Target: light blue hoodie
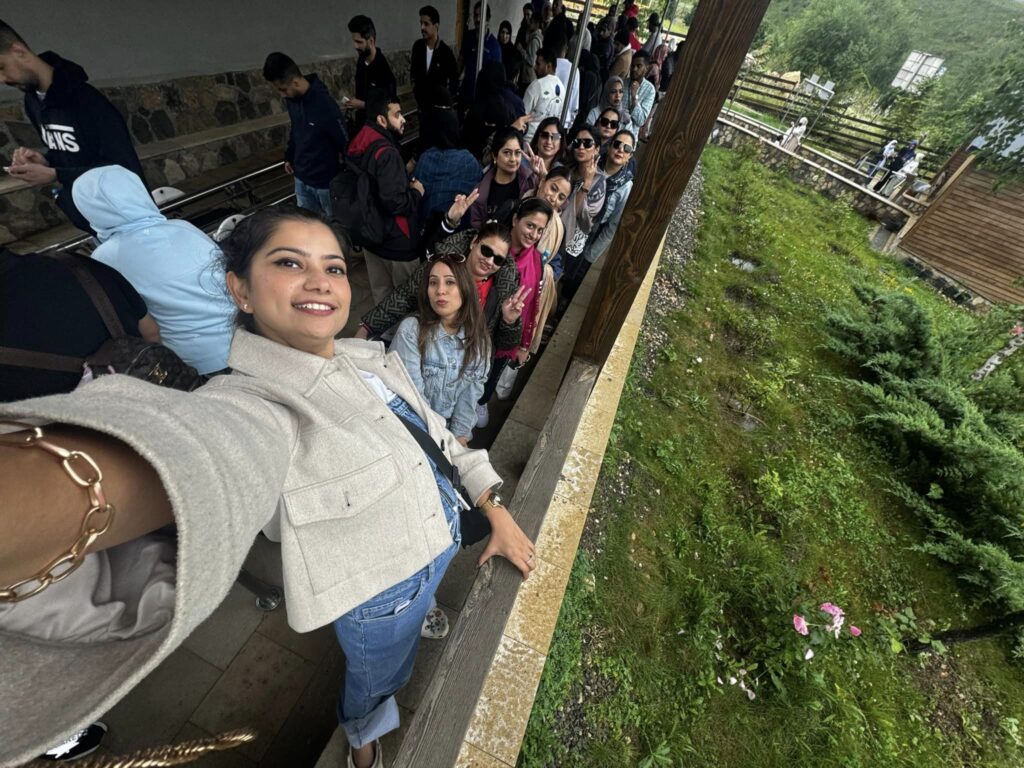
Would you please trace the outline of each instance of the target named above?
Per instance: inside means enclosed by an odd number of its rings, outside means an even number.
[[[142,296],[160,329],[161,341],[202,374],[225,369],[232,335],[232,319],[236,309],[227,292],[224,274],[220,264],[220,250],[214,241],[192,224],[179,220],[169,220],[161,214],[139,177],[119,165],[93,168],[78,178],[72,189],[75,205],[89,221],[101,243],[91,256],[120,272]]]

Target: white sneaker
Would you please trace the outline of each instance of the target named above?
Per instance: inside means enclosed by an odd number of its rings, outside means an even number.
[[[374,761],[370,768],[383,768],[383,762],[381,745],[379,739],[374,741],[375,755]],[[347,749],[347,768],[356,768],[356,767],[351,755],[351,749]]]
[[[489,412],[487,404],[478,404],[476,411],[477,411],[477,428],[485,428],[489,422]]]
[[[421,638],[428,639],[443,639],[448,635],[450,627],[447,616],[441,608],[436,605],[426,613],[421,629]]]

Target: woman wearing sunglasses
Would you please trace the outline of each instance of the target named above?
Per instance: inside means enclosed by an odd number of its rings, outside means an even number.
[[[632,160],[635,148],[635,138],[629,130],[619,130],[613,136],[601,166],[606,178],[606,196],[604,209],[588,239],[582,257],[576,261],[574,270],[567,269],[561,283],[561,300],[563,308],[571,301],[591,266],[602,256],[612,242],[633,184],[634,175]]]
[[[580,258],[594,224],[604,205],[605,197],[605,174],[598,166],[599,148],[599,135],[595,127],[583,124],[573,131],[569,145],[571,159],[567,163],[570,173],[572,192],[561,215],[565,230],[562,246],[558,254],[551,262],[556,280],[562,277],[563,270],[568,269]]]
[[[625,86],[622,77],[613,75],[609,77],[605,83],[599,105],[589,113],[587,122],[592,125],[596,124],[605,109],[612,109],[619,113],[620,128],[626,129],[630,127],[630,117],[625,102]]]
[[[540,122],[530,145],[531,153],[543,160],[545,169],[551,169],[561,162],[564,152],[564,140],[559,118],[554,116],[546,118]]]
[[[610,141],[620,127],[621,121],[618,111],[610,107],[603,110],[596,122],[595,126],[600,136],[600,150],[602,155],[604,154]]]
[[[519,367],[527,362],[537,329],[541,305],[540,301],[544,269],[544,264],[537,246],[554,213],[551,206],[544,200],[538,197],[529,197],[520,202],[511,218],[511,245],[508,255],[515,265],[519,278],[520,311],[522,316],[522,330],[515,348],[497,349],[492,367],[479,402],[477,426],[482,428],[487,425],[489,418],[487,405],[497,385],[498,379],[507,366]]]
[[[428,244],[428,260],[422,263],[406,282],[397,288],[384,300],[364,315],[356,337],[366,339],[383,334],[417,309],[420,286],[429,272],[430,259],[444,256],[467,264],[492,344],[492,350],[509,348],[515,349],[521,337],[522,292],[519,288],[519,278],[514,261],[507,257],[512,238],[507,226],[494,221],[487,222],[478,230],[465,230],[452,234],[465,214],[477,199],[478,191],[474,190],[470,195],[456,197],[443,222],[441,231],[450,235],[434,245]]]
[[[529,163],[523,163],[525,144],[522,132],[513,127],[506,127],[496,131],[491,143],[492,163],[483,176],[478,186],[479,195],[470,208],[470,222],[473,229],[478,229],[490,218],[502,219],[526,193],[538,184],[538,176]]]

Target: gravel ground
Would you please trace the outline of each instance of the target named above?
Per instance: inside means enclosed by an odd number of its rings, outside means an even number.
[[[662,322],[666,315],[684,306],[686,296],[681,277],[684,268],[693,256],[701,214],[702,167],[699,163],[669,223],[665,244],[645,315],[633,363],[632,377],[642,388],[650,380],[659,352],[668,341]],[[593,725],[586,722],[583,707],[585,700],[589,705],[611,692],[613,684],[602,676],[593,662],[593,653],[600,652],[603,642],[601,627],[589,627],[580,638],[584,647],[582,684],[575,688],[559,711],[556,726],[562,741],[570,753],[579,753],[588,740],[605,738],[605,734],[593,731]],[[622,501],[629,493],[639,469],[626,454],[612,476],[606,471],[593,499],[580,546],[593,557],[600,557],[604,535],[604,513],[613,501]],[[641,519],[647,510],[637,508],[634,513]]]

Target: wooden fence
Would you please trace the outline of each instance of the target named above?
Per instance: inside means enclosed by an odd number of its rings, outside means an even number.
[[[740,74],[731,93],[731,99],[737,103],[791,123],[803,115],[814,125],[807,135],[813,137],[813,141],[834,151],[854,162],[865,154],[878,151],[890,139],[907,140],[911,137],[900,136],[896,128],[881,122],[867,120],[848,114],[845,109],[826,104],[815,95],[797,92],[793,81],[766,73],[747,70]],[[930,175],[939,167],[938,158],[933,159],[927,148],[922,145],[921,150],[926,155],[922,163],[923,175]]]

